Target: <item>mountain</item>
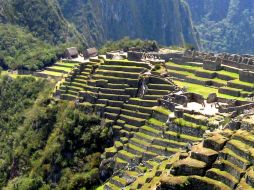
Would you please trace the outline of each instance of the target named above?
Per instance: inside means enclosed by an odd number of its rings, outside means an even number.
[[[247,54],[245,53],[254,54],[254,34],[254,2],[251,0],[186,0],[189,5],[191,11],[194,24],[199,32],[203,47],[205,50],[219,52],[226,51],[224,52]]]
[[[0,41],[2,42],[0,46],[0,65],[5,68],[20,69],[27,69],[31,70],[40,69],[52,63],[61,54],[52,46],[77,46],[82,49],[89,46],[95,46],[99,47],[107,41],[118,40],[125,37],[155,40],[160,44],[168,46],[173,45],[189,45],[199,47],[199,39],[196,31],[193,26],[188,6],[184,1],[178,0],[149,0],[148,4],[146,0],[131,0],[127,1],[123,0],[56,0],[0,0],[0,34],[1,32]],[[37,44],[41,47],[39,51],[37,46],[32,44]],[[41,56],[37,53],[41,52]],[[63,47],[60,51],[63,52]],[[44,51],[47,49],[51,51]]]
[[[55,44],[70,42],[74,41],[75,42],[82,41],[82,38],[76,30],[75,27],[71,26],[64,18],[59,8],[57,3],[53,0],[28,0],[30,1],[22,0],[0,0],[3,1],[0,6],[0,23],[6,23],[20,26],[25,28],[31,32],[37,37],[43,40],[48,43]]]
[[[188,6],[183,1],[177,0],[149,0],[148,4],[146,0],[131,0],[127,1],[123,0],[110,0],[106,1],[100,0],[79,0],[75,1],[69,0],[58,0],[60,6],[64,16],[68,21],[74,24],[81,34],[85,35],[90,44],[100,44],[108,40],[118,40],[126,36],[133,38],[149,39],[158,41],[160,44],[167,45],[177,45],[190,44],[198,47],[199,44],[195,29],[193,27]]]

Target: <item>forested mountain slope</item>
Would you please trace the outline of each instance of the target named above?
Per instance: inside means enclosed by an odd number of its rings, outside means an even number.
[[[198,41],[195,30],[192,25],[188,7],[184,2],[177,0],[149,0],[148,4],[146,0],[131,0],[127,1],[123,0],[110,0],[106,1],[100,0],[80,0],[76,1],[66,0],[58,0],[63,13],[67,20],[75,24],[78,30],[87,37],[88,41],[91,43],[101,43],[107,40],[117,40],[127,36],[133,38],[150,39],[155,40],[164,45],[177,45],[190,44],[198,47]]]
[[[254,35],[253,37],[254,29],[254,1],[250,0],[185,0],[188,2],[192,15],[194,23],[198,30],[199,31],[203,46],[205,50],[215,51],[219,52],[224,51],[228,52],[245,54],[248,53],[254,53]]]

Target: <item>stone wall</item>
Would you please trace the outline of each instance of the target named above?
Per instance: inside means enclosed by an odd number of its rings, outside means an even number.
[[[254,72],[247,70],[243,70],[239,72],[239,76],[241,81],[253,83],[254,81]]]

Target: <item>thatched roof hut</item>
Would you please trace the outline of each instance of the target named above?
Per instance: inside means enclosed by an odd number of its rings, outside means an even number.
[[[87,59],[91,57],[95,57],[98,56],[98,51],[94,46],[93,48],[89,48],[84,51],[83,54],[84,58]]]
[[[78,57],[79,53],[77,48],[75,47],[69,47],[71,48],[67,48],[65,51],[65,57],[69,59],[76,58]]]

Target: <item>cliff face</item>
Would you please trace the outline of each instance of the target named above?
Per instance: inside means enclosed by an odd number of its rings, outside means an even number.
[[[56,44],[70,42],[81,42],[90,46],[94,45],[98,46],[108,40],[117,40],[127,36],[133,38],[137,38],[155,40],[164,45],[177,45],[190,44],[198,47],[198,39],[190,17],[190,13],[187,5],[181,0],[90,0],[26,0],[0,0],[0,23],[5,23],[17,25],[25,28],[31,32],[37,37],[49,43]]]
[[[196,35],[195,29],[193,28],[188,7],[186,4],[179,0],[149,0],[149,2],[146,0],[106,0],[78,0],[74,2],[70,0],[59,0],[59,4],[66,19],[75,25],[81,33],[85,35],[90,43],[101,43],[107,40],[117,40],[129,35],[131,38],[152,39],[157,41],[162,44],[167,45],[191,44],[197,46],[198,46],[198,41]]]
[[[138,0],[140,1],[132,0],[127,1],[123,0],[113,0],[105,1],[101,0],[102,8],[103,16],[102,14],[104,28],[105,30],[105,35],[107,39],[119,39],[123,37],[128,35],[133,38],[153,39],[157,41],[162,44],[168,45],[185,44],[183,43],[197,44],[197,43],[187,7],[183,3],[179,1],[157,0],[149,0],[149,4],[146,0]]]
[[[254,1],[250,0],[185,0],[188,2],[190,9],[192,13],[192,17],[195,25],[199,31],[203,46],[204,49],[212,51],[224,51],[234,53],[254,53],[254,38],[253,34],[254,30]]]

